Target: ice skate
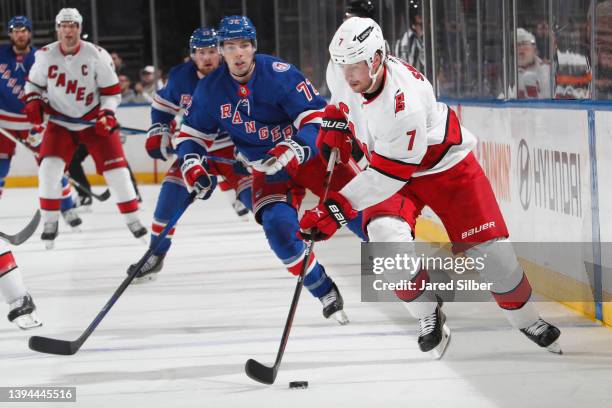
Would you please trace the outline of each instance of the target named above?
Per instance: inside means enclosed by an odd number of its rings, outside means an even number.
[[[25,330],[41,326],[42,322],[37,315],[36,311],[36,307],[30,295],[26,293],[26,296],[19,298],[10,304],[9,309],[8,320],[16,324],[21,329]]]
[[[164,262],[165,254],[159,255],[152,254],[140,269],[137,274],[133,281],[135,283],[143,283],[156,280],[158,273],[162,270]],[[127,275],[131,274],[136,266],[136,264],[131,264],[127,271]]]
[[[235,200],[232,204],[232,206],[239,218],[243,221],[248,221],[249,219],[248,215],[249,211],[249,209],[239,200]]]
[[[144,238],[147,234],[148,232],[147,228],[143,226],[139,220],[138,220],[127,223],[127,225],[129,229],[132,233],[135,238],[138,238],[145,243],[146,243],[146,239]]]
[[[436,359],[440,359],[443,355],[450,340],[451,336],[450,328],[445,324],[446,318],[445,314],[442,311],[442,305],[440,301],[438,305],[433,313],[419,320],[418,344],[421,351],[430,353],[431,356]]]
[[[534,323],[528,327],[519,330],[528,338],[541,347],[545,348],[549,351],[556,354],[563,354],[563,353],[557,340],[560,336],[561,332],[558,328],[545,321],[541,317]]]
[[[49,250],[54,248],[54,242],[58,234],[58,221],[49,221],[44,223],[43,230],[41,236],[41,240],[45,243],[45,248]]]
[[[76,203],[75,208],[77,212],[86,213],[88,213],[92,211],[92,206],[93,200],[91,196],[80,196],[76,199]]]
[[[332,287],[328,293],[324,295],[319,298],[323,306],[323,314],[326,319],[332,317],[338,321],[341,325],[345,325],[349,323],[349,319],[343,309],[343,299],[335,283],[332,283]]]
[[[61,213],[64,220],[72,229],[72,230],[76,232],[80,232],[81,231],[79,227],[82,223],[82,220],[77,213],[75,209],[68,209],[70,210],[62,211],[62,213]]]

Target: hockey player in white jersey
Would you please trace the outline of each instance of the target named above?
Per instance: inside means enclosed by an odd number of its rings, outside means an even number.
[[[44,224],[44,228],[41,238],[50,249],[56,237],[61,195],[59,182],[79,143],[86,145],[96,165],[97,172],[103,175],[115,198],[120,212],[124,215],[128,228],[136,238],[146,235],[147,230],[139,221],[137,195],[131,182],[126,160],[120,140],[115,112],[121,100],[120,85],[110,56],[107,51],[89,42],[81,40],[82,17],[76,8],[63,8],[56,17],[57,41],[38,50],[26,84],[25,112],[29,120],[38,131],[32,137],[34,143],[40,143],[39,195]],[[43,122],[44,111],[51,114],[45,129]]]
[[[348,158],[354,138],[366,151],[371,165],[347,184],[339,193],[331,192],[325,202],[306,212],[300,222],[301,233],[304,238],[327,239],[358,212],[386,201],[396,193],[408,199],[402,204],[413,216],[409,222],[391,212],[372,220],[366,227],[371,242],[412,242],[415,222],[425,204],[441,218],[453,245],[453,251],[465,253],[467,257],[485,259],[485,267],[480,273],[491,285],[493,296],[512,324],[538,345],[560,354],[557,341],[561,331],[539,317],[531,301],[531,286],[507,240],[509,234],[488,180],[471,151],[476,143],[475,137],[460,125],[455,113],[444,104],[437,102],[431,85],[421,73],[403,61],[386,55],[385,42],[380,27],[372,19],[355,17],[344,22],[334,36],[329,48],[332,60],[340,66],[341,77],[327,77],[328,85],[332,93],[332,105],[328,106],[319,136],[319,144],[340,150],[340,157]],[[397,290],[396,295],[406,302],[408,309],[419,321],[419,345],[422,351],[431,351],[440,358],[450,337],[444,313],[434,293],[423,286],[429,279],[427,270],[420,268],[410,277],[415,289]]]
[[[9,309],[8,320],[14,323],[21,329],[28,329],[41,326],[42,322],[37,315],[36,311],[36,307],[30,295],[25,288],[21,274],[14,257],[7,243],[0,239],[0,292],[5,301],[9,304]]]

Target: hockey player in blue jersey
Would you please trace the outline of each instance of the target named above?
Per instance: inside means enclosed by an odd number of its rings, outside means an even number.
[[[151,110],[151,119],[152,125],[148,131],[146,146],[148,154],[154,159],[167,160],[171,149],[175,125],[175,117],[190,103],[192,94],[199,80],[217,69],[222,60],[218,52],[216,32],[210,28],[198,28],[191,35],[189,45],[191,60],[171,68],[166,86],[155,94]],[[151,231],[150,247],[155,248],[158,244],[158,236],[169,220],[186,200],[189,193],[184,184],[177,160],[168,171],[162,183],[155,210]],[[236,191],[237,203],[234,207],[240,206],[239,211],[249,210],[251,201],[250,190],[251,175],[246,172],[237,174],[233,166],[216,162],[210,162],[210,172],[223,177],[225,182],[231,189]],[[162,269],[165,256],[169,250],[175,229],[173,228],[161,244],[138,272],[135,281],[154,280],[158,272]],[[206,150],[212,155],[230,159],[234,159],[234,145],[226,134],[218,137],[214,145]],[[128,269],[129,274],[135,264]]]
[[[177,149],[184,181],[191,191],[197,191],[200,196],[209,194],[213,183],[202,163],[202,157],[207,147],[214,143],[220,130],[229,132],[239,154],[253,169],[252,206],[256,219],[263,227],[271,248],[292,274],[298,275],[304,261],[305,243],[296,237],[298,229],[297,210],[307,188],[320,197],[323,193],[325,167],[317,152],[316,137],[326,103],[309,81],[297,68],[277,58],[262,54],[255,54],[257,45],[255,28],[246,16],[230,16],[222,19],[218,33],[220,49],[226,64],[198,83],[190,105],[186,110],[179,136]],[[343,310],[343,301],[337,287],[313,255],[310,260],[304,282],[307,289],[322,302],[324,317],[334,316],[342,325],[348,321]],[[348,167],[340,166],[334,174],[330,188],[337,191],[356,174]],[[358,221],[352,225],[363,237]]]
[[[31,44],[32,22],[25,16],[14,16],[7,23],[10,44],[0,46],[0,128],[8,132],[17,139],[28,140],[28,135],[31,125],[23,112],[24,104],[23,100],[25,80],[34,62],[34,54],[36,50]],[[69,225],[75,229],[83,222],[74,210],[74,203],[71,196],[71,189],[66,177],[62,177],[62,194],[61,211],[64,218]],[[0,197],[2,196],[5,179],[9,172],[11,160],[15,152],[15,142],[0,134]],[[37,146],[31,146],[35,150]]]

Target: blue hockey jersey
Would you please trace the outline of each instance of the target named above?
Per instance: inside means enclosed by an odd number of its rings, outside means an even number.
[[[24,95],[24,87],[27,76],[35,60],[34,55],[36,50],[32,46],[29,53],[25,55],[16,55],[11,45],[0,45],[0,127],[13,130],[27,130],[31,126],[27,119],[25,114],[22,113],[24,105],[22,99]]]
[[[197,67],[192,61],[188,61],[175,66],[169,71],[168,80],[165,86],[155,94],[152,104],[151,115],[151,119],[152,123],[156,123],[169,124],[182,109],[185,109],[190,102],[193,93],[199,80],[197,73]]]
[[[174,67],[169,71],[168,80],[165,86],[155,94],[152,105],[151,114],[151,123],[157,123],[168,124],[183,110],[191,103],[192,95],[199,81],[196,64],[190,60]],[[231,140],[225,131],[216,136],[214,145],[208,147],[208,151],[213,151],[231,145]]]
[[[299,70],[292,65],[274,57],[262,54],[255,54],[255,71],[250,81],[245,84],[241,84],[232,78],[226,65],[222,66],[198,83],[190,105],[186,110],[178,139],[180,156],[190,152],[188,147],[193,145],[182,141],[192,141],[204,147],[208,146],[216,139],[218,130],[224,130],[228,132],[239,153],[250,162],[258,161],[274,146],[282,140],[290,138],[310,149],[310,157],[314,157],[317,153],[315,142],[326,102]]]

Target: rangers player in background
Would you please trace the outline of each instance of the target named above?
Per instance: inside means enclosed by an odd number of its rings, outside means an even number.
[[[151,109],[151,119],[152,125],[149,129],[146,144],[147,153],[154,159],[167,160],[171,151],[175,125],[175,117],[188,106],[198,81],[218,68],[222,60],[217,48],[217,36],[215,30],[210,28],[198,28],[192,34],[189,41],[190,60],[174,67],[170,70],[167,85],[155,94]],[[165,227],[168,221],[186,200],[189,193],[183,181],[180,169],[180,163],[177,159],[168,171],[162,183],[155,210],[151,231],[150,248],[157,248],[159,234]],[[223,176],[224,180],[236,194],[234,207],[239,214],[251,206],[251,182],[252,178],[248,172],[237,174],[231,165],[210,161],[210,173]],[[160,245],[149,258],[138,273],[135,281],[153,280],[162,268],[165,257],[170,247],[175,228],[173,228]],[[212,146],[205,149],[212,155],[230,159],[234,159],[234,146],[226,132],[217,138]],[[127,272],[130,273],[135,265],[131,265]]]
[[[307,187],[319,196],[323,193],[322,186],[326,168],[317,153],[315,142],[325,102],[307,79],[295,67],[271,56],[256,53],[256,31],[250,20],[243,16],[229,16],[222,19],[218,30],[219,46],[226,63],[198,83],[190,105],[186,110],[178,141],[177,149],[184,181],[190,191],[196,191],[201,195],[208,194],[212,186],[211,179],[202,162],[202,156],[223,130],[228,132],[239,154],[253,169],[253,193],[252,206],[256,221],[262,225],[271,248],[292,274],[298,275],[304,262],[305,244],[295,236],[298,230],[297,211]],[[348,321],[343,311],[343,301],[337,287],[313,255],[303,282],[305,286],[323,305],[323,313],[326,318],[333,316],[342,324]],[[354,176],[354,172],[343,165],[335,173],[331,188],[338,189]],[[352,224],[360,234],[359,220]]]
[[[26,16],[14,16],[7,22],[8,32],[11,43],[0,47],[0,127],[17,139],[27,141],[31,125],[23,112],[24,104],[22,100],[24,93],[24,87],[28,73],[34,62],[35,48],[31,46],[32,23]],[[83,222],[74,209],[75,205],[71,196],[71,189],[66,177],[61,178],[62,193],[61,212],[66,222],[73,228],[77,227]],[[9,171],[12,158],[15,153],[15,142],[0,134],[0,199],[2,195],[6,177]]]
[[[103,49],[89,42],[81,40],[82,17],[76,8],[63,8],[56,17],[56,28],[59,40],[38,50],[26,84],[25,111],[28,119],[39,132],[34,136],[43,140],[40,149],[41,164],[39,171],[39,195],[44,224],[41,238],[50,249],[58,233],[57,222],[59,215],[61,193],[59,182],[79,143],[86,145],[96,165],[96,171],[104,176],[132,234],[137,238],[144,236],[148,232],[138,218],[138,200],[127,169],[127,162],[121,145],[115,112],[121,99],[120,88],[110,55]],[[46,110],[51,114],[43,136],[43,115]],[[43,92],[48,99],[48,104],[43,97]]]
[[[467,257],[484,259],[483,277],[491,283],[493,296],[512,324],[538,345],[557,353],[561,352],[557,342],[560,330],[539,317],[531,301],[531,287],[508,241],[508,231],[488,180],[471,151],[476,143],[475,137],[460,125],[455,113],[445,105],[436,101],[431,84],[415,68],[400,60],[386,55],[385,42],[380,27],[372,19],[355,17],[344,22],[336,32],[329,47],[332,60],[340,66],[344,78],[328,78],[328,82],[345,123],[344,131],[322,129],[319,139],[325,146],[347,152],[352,148],[351,139],[356,138],[365,147],[370,158],[370,166],[359,174],[338,192],[331,191],[326,202],[305,213],[300,222],[301,234],[305,238],[327,239],[359,211],[375,205],[398,192],[406,198],[413,214],[411,223],[389,216],[383,228],[367,229],[372,242],[412,242],[415,220],[426,204],[440,217],[449,235],[454,251],[464,252]],[[420,326],[418,343],[422,351],[432,351],[440,358],[450,337],[450,331],[445,323],[446,318],[433,292],[423,287],[429,278],[426,270],[421,268],[413,274],[414,289],[396,291],[397,296],[406,302],[410,312],[419,319]],[[341,120],[338,115],[323,120]],[[414,247],[410,245],[411,255],[416,258]]]
[[[5,300],[9,305],[9,309],[8,320],[14,323],[22,329],[27,329],[43,325],[41,321],[37,316],[35,304],[25,288],[21,274],[14,257],[7,243],[0,239],[0,292]]]

